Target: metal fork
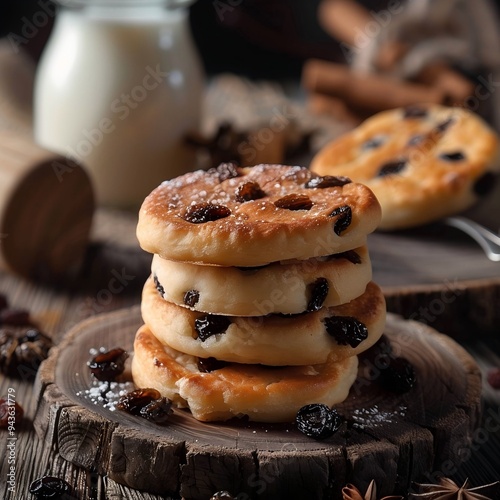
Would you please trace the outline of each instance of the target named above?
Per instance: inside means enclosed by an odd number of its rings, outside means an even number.
[[[496,262],[500,262],[500,236],[496,234],[492,231],[468,218],[459,216],[444,218],[443,223],[461,230],[471,237],[481,246],[489,260]]]

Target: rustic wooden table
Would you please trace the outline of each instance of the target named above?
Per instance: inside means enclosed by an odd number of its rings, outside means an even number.
[[[4,270],[0,272],[0,292],[7,296],[12,306],[29,309],[36,323],[58,343],[69,329],[84,319],[98,314],[129,307],[139,304],[142,287],[149,272],[150,257],[139,250],[134,234],[136,219],[134,214],[99,210],[95,216],[93,236],[81,274],[69,283],[57,285],[31,282],[20,278]],[[420,311],[420,318],[445,330],[447,318],[457,310],[467,309],[467,300],[474,300],[474,313],[481,327],[475,329],[465,336],[452,325],[445,333],[457,338],[476,359],[484,376],[483,385],[484,412],[482,424],[474,434],[472,443],[466,447],[462,442],[460,452],[464,459],[463,464],[448,463],[436,464],[435,471],[462,483],[468,476],[473,487],[500,480],[500,391],[489,387],[485,376],[492,367],[500,367],[500,338],[498,334],[498,294],[500,270],[488,271],[488,264],[480,265],[486,269],[479,288],[487,291],[476,296],[459,283],[455,289],[456,301],[449,301],[450,294],[444,294],[454,282],[445,283],[441,278],[436,280],[437,287],[424,283],[413,289],[397,281],[402,275],[392,273],[397,282],[382,282],[390,296],[398,298],[388,301],[394,312]],[[29,499],[28,487],[33,480],[46,474],[65,478],[72,485],[72,494],[67,498],[90,499],[156,499],[165,498],[130,489],[91,471],[84,470],[62,459],[53,443],[40,439],[34,430],[33,421],[38,406],[33,381],[0,375],[0,397],[10,393],[25,410],[24,418],[15,424],[13,435],[4,430],[0,430],[0,497],[8,500]],[[299,109],[272,100],[266,104],[261,95],[275,95],[270,91],[259,94],[252,88],[253,95],[260,98],[245,102],[255,115],[256,102],[272,111],[272,115],[288,119],[300,117]],[[374,241],[374,256],[375,278],[387,279],[387,271],[401,263],[396,260],[397,246],[391,247],[391,265],[383,260],[384,240]],[[223,96],[230,105],[232,96],[227,92],[240,84],[236,80],[222,81],[218,92],[209,102],[208,116],[215,116],[214,109],[222,107],[215,97]],[[323,129],[330,137],[342,131],[341,127]],[[465,256],[477,251],[461,240]],[[242,104],[241,93],[249,90],[236,88],[234,99]],[[398,241],[403,245],[414,248],[411,238]],[[243,114],[229,115],[225,116],[237,123]],[[472,318],[465,310],[463,316],[470,322]],[[481,305],[486,314],[479,318]],[[441,322],[428,321],[431,316]],[[117,279],[121,286],[116,288]]]

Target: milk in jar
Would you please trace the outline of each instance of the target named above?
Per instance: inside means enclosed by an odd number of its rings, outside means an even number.
[[[150,191],[163,181],[194,169],[195,165],[194,152],[184,145],[184,134],[199,128],[203,82],[203,71],[188,27],[186,0],[65,0],[58,10],[54,28],[39,65],[35,87],[34,131],[36,140],[41,146],[79,160],[88,168],[99,205],[136,209]],[[65,175],[71,175],[71,171],[62,171],[53,166],[62,183]]]

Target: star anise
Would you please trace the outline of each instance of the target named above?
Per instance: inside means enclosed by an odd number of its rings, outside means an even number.
[[[369,485],[364,495],[360,492],[358,488],[351,484],[347,484],[342,490],[343,500],[377,500],[377,495],[376,484],[374,480],[372,480]],[[379,500],[402,500],[403,496],[385,496]]]
[[[491,500],[491,497],[481,494],[481,491],[497,486],[500,482],[491,483],[487,485],[471,488],[467,478],[461,487],[451,479],[443,477],[439,479],[439,484],[418,484],[421,492],[417,494],[411,494],[410,498],[421,498],[435,500]]]

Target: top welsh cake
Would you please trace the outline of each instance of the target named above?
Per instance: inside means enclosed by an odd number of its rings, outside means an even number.
[[[136,235],[142,248],[165,259],[211,265],[247,267],[265,265],[271,262],[318,257],[343,252],[364,245],[367,235],[376,229],[381,219],[381,209],[377,199],[370,189],[345,177],[321,176],[304,167],[277,165],[260,165],[242,168],[229,164],[223,164],[207,171],[198,170],[164,182],[147,196],[140,210]]]

